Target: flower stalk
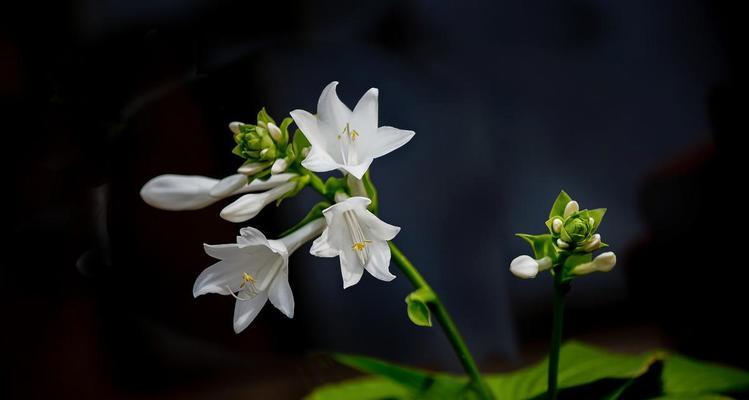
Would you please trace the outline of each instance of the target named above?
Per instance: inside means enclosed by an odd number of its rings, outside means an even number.
[[[562,271],[564,261],[561,256],[559,264],[555,265],[553,269],[554,273],[553,315],[551,342],[549,351],[548,372],[547,399],[552,400],[557,400],[558,384],[558,375],[559,357],[563,332],[564,306],[565,298],[571,287],[569,282],[564,282]]]

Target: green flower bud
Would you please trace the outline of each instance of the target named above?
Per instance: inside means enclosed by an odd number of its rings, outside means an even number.
[[[579,212],[575,212],[566,219],[562,227],[561,234],[562,239],[573,244],[579,244],[589,239],[593,232],[593,227],[588,216],[585,214]]]

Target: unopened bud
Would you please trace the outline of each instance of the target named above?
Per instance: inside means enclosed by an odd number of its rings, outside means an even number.
[[[245,125],[241,122],[234,121],[236,122],[231,122],[229,125],[229,129],[235,134],[239,134],[240,132],[240,126]]]
[[[535,277],[539,271],[539,264],[536,260],[529,256],[525,255],[521,255],[512,260],[510,267],[510,271],[516,276],[520,278],[525,279],[535,278]]]
[[[565,208],[563,216],[566,218],[579,211],[579,204],[575,201],[574,200],[569,202],[568,203]]]
[[[267,163],[252,162],[252,163],[243,164],[242,166],[238,168],[237,172],[245,175],[250,176],[260,172],[267,167]]]
[[[591,226],[595,225],[595,219],[593,217],[589,217],[589,223]]]
[[[569,244],[561,239],[557,239],[557,246],[562,249],[566,249],[569,248]]]
[[[552,229],[554,233],[560,234],[563,223],[561,219],[557,218],[555,218],[552,222]]]
[[[600,234],[594,234],[585,244],[582,249],[586,251],[586,252],[590,252],[595,250],[599,248],[601,244],[601,238]]]
[[[310,151],[311,147],[306,147],[301,150],[302,157],[306,158]]]
[[[282,140],[282,132],[278,126],[271,122],[270,121],[267,125],[267,129],[268,129],[270,135],[275,142],[278,143]]]
[[[593,261],[583,264],[576,266],[572,271],[573,274],[578,275],[584,275],[589,274],[593,272],[608,272],[612,270],[616,263],[616,255],[612,252],[607,252],[599,255]]]
[[[271,174],[275,175],[278,174],[283,173],[288,167],[288,162],[284,159],[277,159],[273,164],[271,168]]]

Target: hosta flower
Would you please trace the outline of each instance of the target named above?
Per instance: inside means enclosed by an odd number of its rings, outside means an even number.
[[[204,294],[211,293],[233,296],[236,300],[234,315],[234,329],[237,334],[245,329],[255,318],[268,300],[287,317],[292,318],[294,313],[294,299],[288,280],[288,259],[290,254],[303,244],[321,232],[325,225],[324,219],[320,218],[309,223],[293,233],[278,240],[268,240],[259,230],[249,227],[241,229],[236,243],[217,245],[204,245],[205,252],[220,261],[205,269],[197,278],[193,290],[193,295],[197,297]]]
[[[317,116],[301,109],[292,111],[291,116],[312,145],[311,149],[301,165],[313,171],[322,172],[338,169],[343,170],[359,179],[363,177],[373,159],[384,155],[402,146],[414,136],[415,132],[386,126],[378,128],[378,89],[372,88],[364,94],[352,111],[338,98],[336,91],[337,82],[333,82],[324,88],[317,105]]]
[[[387,242],[396,236],[401,228],[383,222],[367,209],[371,199],[363,197],[351,197],[328,208],[323,211],[327,226],[320,237],[313,242],[310,253],[319,257],[339,257],[344,289],[359,282],[365,269],[376,278],[388,282],[396,277],[389,272],[389,267],[391,254]]]
[[[226,197],[237,194],[262,191],[272,189],[287,182],[297,175],[288,173],[272,176],[267,181],[255,180],[247,185],[247,177],[242,174],[235,174],[220,180],[201,176],[190,176],[169,174],[158,176],[148,181],[140,191],[140,195],[146,203],[156,208],[175,211],[182,210],[193,210],[206,207]]]
[[[523,279],[528,279],[535,278],[538,272],[548,270],[552,265],[552,261],[550,257],[544,257],[537,260],[527,255],[521,255],[512,260],[510,267],[511,272],[516,276]]]

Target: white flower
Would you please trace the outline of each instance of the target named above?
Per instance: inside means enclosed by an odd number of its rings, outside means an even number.
[[[396,277],[390,273],[389,268],[391,253],[387,241],[393,239],[399,232],[401,228],[383,222],[366,209],[371,202],[369,198],[361,197],[351,197],[328,208],[323,211],[327,226],[320,237],[315,240],[310,250],[311,254],[320,257],[340,257],[340,262],[344,289],[359,282],[365,269],[375,278],[385,281],[390,281]]]
[[[617,260],[614,252],[606,252],[599,255],[590,262],[578,265],[572,271],[573,274],[578,275],[585,275],[594,272],[608,272],[612,270],[615,265]]]
[[[231,222],[243,222],[255,217],[264,207],[280,198],[287,193],[296,187],[296,182],[287,182],[265,192],[246,194],[227,206],[220,212],[220,216],[224,219]]]
[[[307,241],[320,233],[325,225],[325,221],[321,218],[311,222],[288,236],[277,240],[268,240],[259,230],[249,227],[241,229],[236,243],[217,245],[204,245],[205,252],[220,261],[205,269],[196,280],[193,290],[194,297],[209,293],[230,295],[236,298],[234,317],[234,330],[238,334],[251,323],[268,300],[287,317],[292,318],[294,313],[294,299],[288,280],[288,259],[290,254]]]
[[[510,267],[511,272],[516,276],[523,279],[535,278],[538,272],[551,268],[551,257],[544,257],[538,260],[526,255],[521,255],[512,260]]]
[[[254,180],[248,186],[246,176],[239,174],[232,175],[221,180],[200,176],[190,176],[169,174],[158,176],[148,181],[140,191],[140,195],[146,203],[156,208],[175,211],[182,210],[194,210],[206,207],[226,197],[236,194],[266,190],[271,189],[283,184],[296,175],[291,173],[272,176],[267,181]]]
[[[378,127],[378,89],[372,88],[364,94],[352,111],[339,99],[336,93],[337,82],[332,82],[324,88],[318,102],[316,116],[304,110],[295,110],[290,113],[295,122],[310,142],[312,146],[302,165],[312,171],[323,172],[339,169],[343,170],[361,179],[374,158],[382,156],[402,146],[414,136],[415,132],[386,126]]]

